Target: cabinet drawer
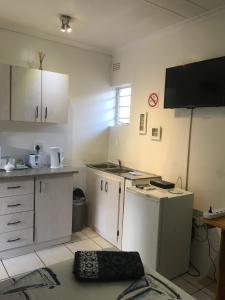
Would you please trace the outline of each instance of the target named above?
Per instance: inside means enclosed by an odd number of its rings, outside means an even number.
[[[0,217],[0,233],[10,232],[11,231],[23,229],[31,227],[33,227],[33,211],[30,211],[26,212],[20,212],[18,213],[1,216]]]
[[[34,202],[34,196],[31,194],[27,194],[29,195],[15,196],[8,197],[2,198],[0,198],[0,215],[2,215],[14,213],[24,211],[28,211],[33,210]]]
[[[23,246],[28,245],[33,243],[33,228],[27,228],[29,229],[18,230],[1,234],[0,235],[0,251],[1,251],[14,248]]]
[[[27,180],[29,179],[24,179],[20,180],[13,180],[1,181],[0,184],[0,197],[10,196],[17,195],[21,195],[30,194],[34,193],[34,181],[33,179]]]

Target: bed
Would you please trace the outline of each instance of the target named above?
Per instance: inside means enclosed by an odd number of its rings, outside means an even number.
[[[73,268],[73,260],[69,260],[53,265],[48,268],[39,269],[24,275],[19,276],[13,279],[10,279],[0,282],[0,300],[49,300],[69,300],[73,299],[82,300],[114,300],[119,299],[123,300],[128,299],[153,299],[157,300],[172,299],[193,300],[195,299],[176,286],[171,282],[152,270],[146,270],[146,272],[152,276],[168,289],[171,289],[178,297],[167,298],[159,294],[148,296],[144,293],[140,294],[141,288],[135,290],[137,284],[130,281],[110,282],[80,282],[76,280],[72,272]],[[130,293],[133,287],[133,292]]]

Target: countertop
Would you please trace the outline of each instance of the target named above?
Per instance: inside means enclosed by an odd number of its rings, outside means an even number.
[[[90,168],[92,168],[101,172],[105,172],[109,174],[119,176],[129,180],[145,179],[152,178],[150,179],[157,178],[161,178],[161,176],[154,174],[140,171],[135,169],[130,168],[128,168],[132,170],[132,172],[137,172],[137,175],[131,174],[130,172],[124,173],[114,173],[107,170],[107,167],[106,169],[102,168],[98,168],[94,166],[96,164],[87,163],[86,166]],[[118,167],[117,165],[116,167]]]
[[[1,171],[0,174],[0,181],[1,179],[23,177],[27,177],[31,176],[32,177],[46,175],[68,174],[73,173],[78,173],[78,170],[74,167],[69,166],[65,166],[65,167],[54,169],[49,168],[51,167],[32,168],[27,169],[23,170],[14,170],[10,172]]]

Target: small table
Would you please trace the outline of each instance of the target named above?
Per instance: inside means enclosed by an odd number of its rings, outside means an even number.
[[[221,229],[221,240],[220,245],[219,264],[219,269],[217,287],[216,300],[224,300],[225,298],[225,216],[222,217],[213,219],[211,219],[201,218],[202,222],[211,226],[216,227]]]

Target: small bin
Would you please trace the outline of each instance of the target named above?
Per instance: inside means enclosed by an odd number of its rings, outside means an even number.
[[[73,216],[72,227],[72,231],[75,232],[82,230],[85,227],[86,223],[86,200],[84,192],[79,188],[75,188],[73,192]]]

